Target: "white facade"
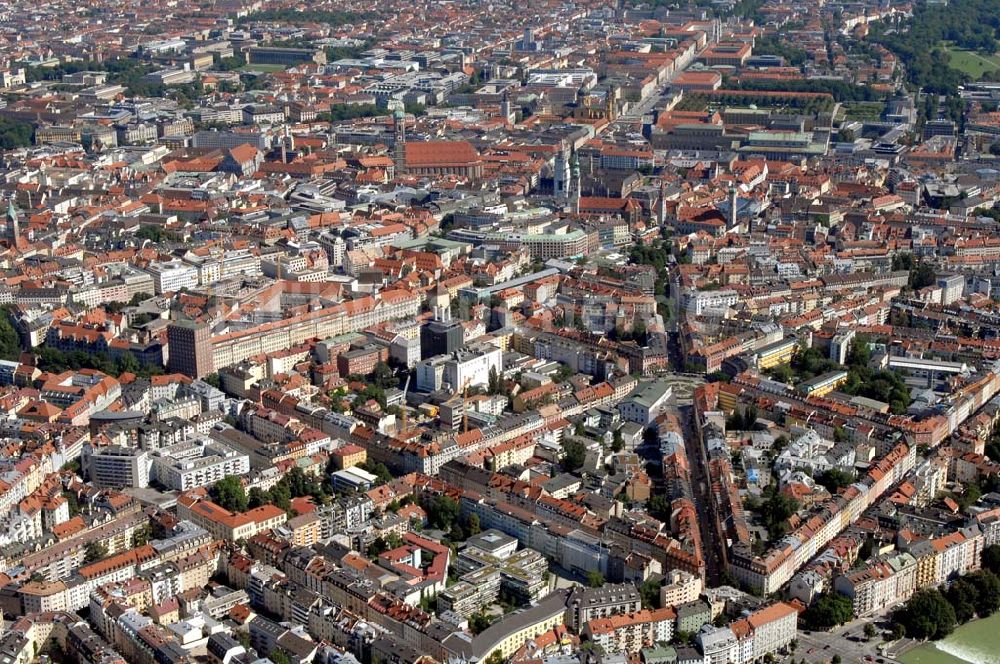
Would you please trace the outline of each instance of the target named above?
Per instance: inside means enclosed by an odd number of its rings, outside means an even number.
[[[88,444],[84,446],[81,462],[83,473],[98,487],[120,488],[129,487],[143,488],[149,486],[149,469],[150,465],[148,453],[143,450],[137,450],[115,446],[104,447],[95,449]]]
[[[242,476],[250,472],[249,456],[217,443],[204,443],[200,441],[180,443],[162,448],[156,452],[152,462],[152,477],[168,488],[182,491],[198,487],[211,485],[228,475]]]
[[[166,292],[174,292],[184,288],[195,288],[198,284],[198,269],[179,260],[152,264],[146,268],[153,278],[156,295]]]
[[[735,290],[725,290],[697,291],[690,291],[683,293],[684,305],[689,314],[699,315],[708,310],[718,310],[727,308],[736,304],[739,302],[739,295]]]
[[[488,386],[491,369],[499,376],[502,371],[502,353],[500,349],[492,346],[485,345],[472,349],[456,351],[452,359],[445,362],[444,369],[443,381],[449,384],[453,390],[460,392],[467,387]]]

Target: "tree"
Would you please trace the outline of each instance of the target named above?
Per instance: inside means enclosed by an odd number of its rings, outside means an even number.
[[[983,550],[982,557],[982,568],[994,573],[995,575],[1000,574],[1000,545],[995,544],[987,547]]]
[[[954,629],[956,622],[956,617],[954,609],[941,592],[935,589],[920,590],[912,596],[903,606],[894,613],[894,619],[904,626],[907,637],[920,640],[925,639],[940,639],[949,635]]]
[[[555,383],[560,383],[564,382],[574,375],[574,370],[566,364],[560,364],[552,378]]]
[[[203,381],[211,386],[216,389],[221,389],[221,380],[219,375],[216,371],[207,375],[203,379]]]
[[[875,637],[877,633],[875,626],[870,622],[865,624],[863,631],[865,638],[869,640]]]
[[[587,583],[590,588],[601,588],[606,582],[604,575],[600,571],[594,570],[590,570],[587,575]]]
[[[71,491],[63,491],[63,495],[67,500],[69,515],[72,518],[80,514],[81,510],[76,492]]]
[[[758,507],[757,512],[771,539],[778,539],[788,531],[788,519],[798,511],[798,501],[776,490],[773,485],[769,485],[764,491],[765,501]]]
[[[291,501],[292,495],[287,483],[280,481],[268,491],[271,504],[283,510],[288,511],[291,509]]]
[[[248,506],[248,499],[241,480],[238,476],[228,475],[216,483],[209,492],[214,502],[230,512],[242,512],[247,510]]]
[[[649,579],[642,584],[640,588],[642,607],[645,609],[655,609],[660,607],[660,583],[653,579]]]
[[[563,468],[568,472],[572,472],[582,467],[584,464],[586,456],[586,448],[582,442],[574,440],[570,440],[563,443],[564,455],[562,461]]]
[[[108,554],[108,549],[103,543],[95,541],[87,544],[85,548],[84,564],[89,564],[106,558]]]
[[[954,612],[955,618],[958,623],[964,623],[970,620],[975,616],[976,610],[975,606],[978,601],[979,590],[965,577],[957,579],[944,591],[944,595]]]
[[[489,615],[482,611],[469,617],[469,628],[473,635],[477,635],[485,630],[492,624],[493,620]]]
[[[145,523],[134,532],[133,537],[133,547],[138,547],[143,546],[149,542],[152,536],[152,529],[150,523]]]
[[[18,361],[21,351],[20,339],[18,334],[11,322],[7,310],[3,309],[0,313],[0,359],[11,361]]]
[[[32,144],[33,129],[31,124],[8,118],[0,118],[0,150],[9,150],[20,147],[26,147]]]
[[[392,474],[384,463],[369,461],[359,464],[359,468],[360,468],[376,476],[378,485],[385,484],[391,482],[393,478]]]
[[[402,546],[403,541],[397,534],[393,533],[386,537],[376,537],[368,546],[366,550],[368,557],[374,560],[381,554],[385,552]]]
[[[831,664],[841,664],[842,660],[839,654],[834,654],[831,660]]]
[[[501,394],[503,390],[502,380],[499,375],[495,367],[491,367],[490,369],[488,381],[488,393],[492,395]]]
[[[855,479],[853,473],[837,468],[832,468],[822,473],[814,479],[831,493],[835,493],[840,489],[850,485]]]
[[[656,493],[649,498],[646,507],[649,514],[654,517],[662,521],[668,521],[671,511],[670,499],[664,493]]]
[[[616,453],[621,452],[624,448],[624,443],[621,431],[620,429],[616,429],[613,434],[612,446],[612,451]]]
[[[849,349],[846,359],[847,365],[851,367],[867,367],[870,360],[870,345],[866,338],[859,337],[854,340]]]
[[[252,648],[250,636],[247,631],[239,630],[235,630],[233,634],[235,639],[248,651]]]
[[[816,600],[806,609],[802,616],[803,625],[808,629],[817,630],[825,630],[850,621],[853,617],[853,604],[850,599],[837,593],[827,592],[818,596]]]
[[[477,514],[471,514],[468,519],[467,526],[468,535],[471,536],[477,535],[481,533],[481,528],[480,519]]]
[[[254,509],[263,505],[270,504],[270,496],[267,492],[258,487],[252,487],[248,494],[248,509]]]
[[[275,649],[268,655],[268,659],[270,659],[273,664],[291,664],[291,661],[289,657],[285,652],[281,650]]]
[[[974,604],[976,614],[981,618],[988,617],[1000,609],[1000,579],[992,572],[988,570],[979,570],[963,577],[978,591]]]
[[[384,362],[378,361],[375,366],[372,376],[373,382],[383,390],[396,387],[399,383],[393,370]]]
[[[936,278],[934,267],[928,263],[921,261],[910,271],[909,284],[912,289],[917,290],[935,284]]]
[[[429,524],[434,528],[450,531],[457,522],[460,510],[460,506],[457,500],[443,494],[434,497],[427,500],[423,506],[427,514]]]

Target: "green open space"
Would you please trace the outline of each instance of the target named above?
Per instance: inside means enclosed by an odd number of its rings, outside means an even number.
[[[238,71],[247,72],[253,72],[276,73],[285,71],[288,67],[287,65],[267,64],[248,64],[239,68]]]
[[[1000,653],[997,647],[997,634],[1000,627],[1000,613],[987,618],[973,621],[961,626],[945,639],[937,642],[929,642],[897,658],[904,664],[1000,664]]]
[[[885,106],[884,102],[878,101],[867,102],[863,101],[852,101],[842,103],[842,106],[845,120],[866,121],[876,121],[880,119]]]
[[[974,80],[981,79],[985,74],[1000,70],[1000,55],[996,54],[992,55],[961,48],[953,45],[946,45],[945,49],[948,54],[948,66],[964,73]]]

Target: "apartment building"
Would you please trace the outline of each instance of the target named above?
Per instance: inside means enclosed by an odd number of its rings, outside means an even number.
[[[192,492],[180,496],[177,502],[178,518],[188,519],[207,530],[216,538],[232,541],[249,538],[263,531],[278,527],[287,522],[287,515],[285,511],[272,505],[266,505],[241,513],[233,513],[205,498],[204,493]]]
[[[500,571],[494,567],[483,567],[461,575],[460,580],[437,595],[437,606],[439,611],[446,610],[451,611],[463,617],[467,618],[495,602],[499,594],[501,577]]]
[[[740,658],[740,646],[737,636],[731,627],[718,627],[706,623],[696,635],[696,641],[703,655],[706,664],[727,664],[743,662]]]
[[[161,484],[171,489],[184,491],[203,486],[209,486],[229,475],[241,476],[250,472],[249,456],[216,442],[197,440],[182,442],[162,448],[154,452],[152,458],[151,476]]]
[[[755,660],[760,660],[768,654],[772,654],[787,646],[796,638],[798,611],[792,606],[783,602],[779,602],[770,606],[752,613],[746,618],[753,632],[753,655]]]
[[[621,584],[607,584],[599,588],[574,588],[566,604],[566,624],[578,633],[585,625],[593,620],[612,616],[638,613],[641,609],[641,596],[633,583],[623,583]]]
[[[142,488],[149,486],[150,472],[150,460],[147,451],[118,446],[95,447],[88,443],[83,446],[81,458],[81,469],[84,475],[98,487],[115,488],[131,487]]]
[[[979,569],[983,544],[983,534],[978,526],[974,525],[935,539],[918,541],[909,548],[909,552],[917,561],[916,580],[916,588],[922,588],[939,585],[965,574]]]
[[[908,599],[916,589],[917,573],[917,560],[912,554],[904,552],[864,568],[840,575],[834,581],[833,587],[839,593],[851,599],[854,605],[855,616],[862,617],[874,614]]]
[[[676,569],[668,572],[666,582],[660,589],[660,605],[666,607],[675,607],[681,604],[697,600],[702,592],[703,584],[700,577],[682,570]]]
[[[644,646],[662,642],[668,642],[673,636],[676,615],[673,609],[668,607],[654,610],[643,610],[636,613],[617,615],[591,620],[584,626],[583,633],[589,640],[603,648],[605,652],[638,653]]]

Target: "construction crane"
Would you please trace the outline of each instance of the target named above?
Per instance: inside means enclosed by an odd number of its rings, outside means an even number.
[[[468,404],[467,395],[470,378],[465,379],[462,389],[462,411],[463,433],[468,433]]]
[[[408,373],[407,378],[404,385],[401,409],[402,413],[402,426],[401,430],[404,436],[407,430],[407,425],[408,407],[406,403],[406,396],[411,377],[412,374]]]

